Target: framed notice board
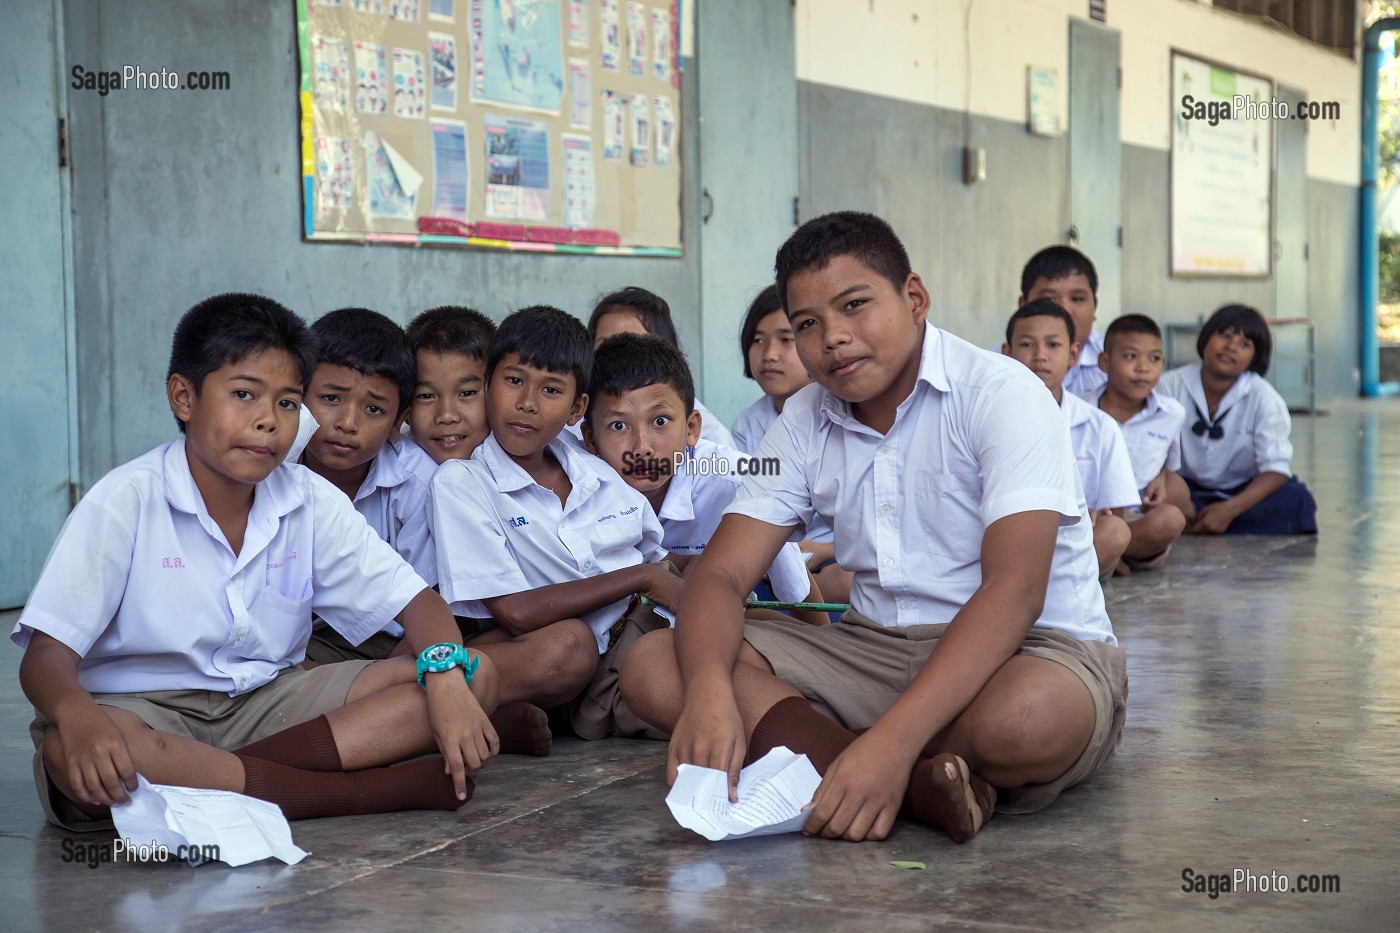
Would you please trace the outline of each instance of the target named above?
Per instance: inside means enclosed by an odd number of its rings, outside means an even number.
[[[308,240],[450,245],[540,251],[676,256],[681,254],[679,12],[675,0],[297,0],[304,236]]]

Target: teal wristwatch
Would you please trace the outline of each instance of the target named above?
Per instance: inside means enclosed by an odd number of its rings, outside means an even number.
[[[455,667],[461,667],[467,684],[471,682],[480,662],[479,656],[472,657],[461,645],[453,643],[439,643],[426,648],[417,658],[417,677],[419,685],[426,689],[424,674],[443,672]]]

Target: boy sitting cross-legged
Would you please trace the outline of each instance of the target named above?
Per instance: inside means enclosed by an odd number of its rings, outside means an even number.
[[[489,654],[502,673],[502,696],[551,707],[580,698],[569,709],[574,730],[585,738],[601,738],[610,731],[612,710],[602,708],[595,697],[611,695],[595,676],[607,669],[602,655],[617,641],[636,593],[674,609],[681,583],[668,564],[644,562],[665,559],[660,526],[647,501],[601,460],[559,435],[584,414],[593,353],[582,323],[556,308],[530,307],[508,316],[498,329],[488,351],[486,408],[490,434],[469,460],[450,460],[441,464],[430,485],[430,516],[438,551],[440,589],[461,620],[467,643]],[[650,619],[649,606],[637,610]]]
[[[447,606],[361,518],[344,495],[303,467],[281,462],[297,430],[300,403],[314,363],[315,346],[302,320],[275,302],[255,295],[227,294],[203,301],[183,316],[175,331],[167,384],[168,399],[183,436],[111,472],[93,487],[69,516],[11,639],[24,650],[20,684],[35,707],[36,783],[50,821],[73,829],[106,829],[106,808],[126,802],[139,772],[152,782],[236,791],[276,803],[289,819],[419,808],[456,809],[470,796],[471,776],[496,752],[496,737],[486,715],[495,705],[497,684],[492,664],[463,649]],[[372,636],[387,618],[397,618],[421,660],[358,661],[300,669],[313,611],[353,642]],[[434,749],[443,755],[383,768]]]
[[[794,394],[759,449],[780,459],[778,472],[749,478],[689,576],[675,630],[650,633],[635,645],[622,672],[622,695],[635,714],[671,732],[668,778],[681,762],[728,771],[732,798],[740,766],[781,745],[807,755],[824,778],[811,803],[805,832],[855,840],[886,837],[901,809],[963,841],[976,834],[997,806],[1017,813],[1037,809],[1096,772],[1114,751],[1123,720],[1126,668],[1106,613],[1067,429],[1045,387],[1017,363],[976,348],[926,322],[931,300],[893,229],[874,215],[845,212],[818,217],[799,228],[777,253],[777,280],[804,365],[818,383]],[[817,513],[833,517],[837,559],[853,573],[852,608],[838,625],[806,626],[743,619],[743,601],[765,566]]]

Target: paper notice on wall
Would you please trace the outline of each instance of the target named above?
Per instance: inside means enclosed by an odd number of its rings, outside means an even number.
[[[455,111],[457,104],[458,71],[455,39],[450,35],[441,33],[429,32],[429,41],[432,75],[431,104],[433,109]]]
[[[546,122],[510,117],[486,115],[484,125],[486,158],[485,212],[487,216],[521,220],[544,221],[547,217],[549,202],[549,131]]]
[[[385,46],[357,41],[354,46],[356,69],[356,109],[362,113],[383,115],[388,113],[389,81],[387,52]]]
[[[601,66],[606,71],[616,72],[620,70],[622,54],[621,45],[621,30],[618,0],[599,0]]]
[[[606,90],[602,92],[603,124],[603,161],[622,161],[625,142],[626,108],[624,98],[615,92]]]
[[[580,47],[585,47],[589,46],[590,30],[588,0],[568,0],[568,41],[571,46]]]
[[[672,165],[676,143],[676,123],[673,105],[669,97],[657,95],[654,99],[656,129],[655,164],[659,166],[667,166]]]
[[[352,147],[350,138],[331,136],[320,136],[315,139],[316,167],[316,203],[318,213],[347,210],[354,205],[354,184]]]
[[[582,59],[570,59],[569,64],[569,111],[571,128],[590,129],[592,125],[592,100],[590,67],[587,61]]]
[[[631,97],[628,108],[632,143],[630,160],[632,164],[641,166],[648,165],[650,161],[651,141],[650,106],[647,95],[638,94]]]
[[[626,5],[628,48],[628,74],[641,78],[646,76],[650,50],[648,46],[647,21],[647,10],[644,4],[635,0],[629,0]]]
[[[312,40],[312,50],[314,65],[314,99],[316,108],[324,111],[345,112],[349,110],[351,71],[349,44],[343,39],[315,35]]]
[[[570,228],[589,228],[593,226],[596,190],[591,138],[582,136],[563,135],[564,200],[563,226]]]
[[[653,49],[653,76],[658,80],[671,83],[673,75],[673,52],[674,34],[672,28],[670,9],[652,8],[651,13],[652,45]]]
[[[429,0],[429,20],[452,22],[455,18],[455,0]]]
[[[405,22],[414,23],[420,22],[422,14],[422,5],[421,0],[390,0],[389,7],[389,15],[394,19]]]
[[[433,216],[467,223],[468,189],[468,168],[465,125],[459,122],[445,121],[435,121],[430,124],[432,136],[434,183]]]
[[[393,53],[393,85],[394,115],[399,118],[422,119],[426,112],[425,62],[422,51],[394,48]]]
[[[375,217],[413,220],[416,215],[415,210],[416,194],[423,180],[422,176],[400,153],[373,131],[366,131],[365,140],[369,195],[369,213]]]

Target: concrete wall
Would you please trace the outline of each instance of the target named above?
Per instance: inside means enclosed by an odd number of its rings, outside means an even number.
[[[428,307],[450,302],[476,306],[497,319],[523,304],[553,303],[583,318],[598,295],[629,283],[651,288],[671,301],[684,345],[698,348],[698,273],[694,250],[681,259],[528,255],[448,249],[414,249],[302,242],[297,127],[295,5],[289,0],[239,0],[214,6],[142,0],[113,4],[68,0],[65,5],[67,67],[118,68],[124,64],[231,72],[231,89],[223,92],[68,92],[72,112],[74,285],[81,484],[88,486],[110,468],[171,437],[175,427],[163,397],[170,334],[179,315],[202,297],[226,290],[260,291],[311,319],[346,303],[373,307],[402,322]],[[692,93],[688,84],[681,138],[691,178],[698,134]],[[687,213],[685,239],[696,243],[693,218]]]

